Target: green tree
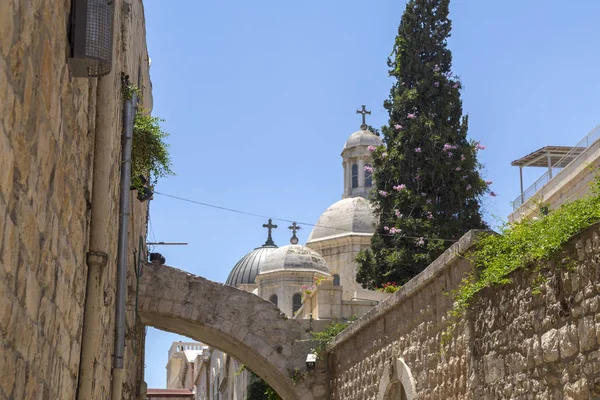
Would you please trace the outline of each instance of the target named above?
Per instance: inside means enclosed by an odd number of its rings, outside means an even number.
[[[479,173],[480,164],[477,160],[477,151],[485,148],[480,143],[467,140],[468,117],[463,115],[460,95],[461,83],[451,71],[452,57],[446,43],[451,31],[451,22],[448,18],[449,0],[410,0],[401,21],[393,50],[388,61],[390,75],[396,79],[388,98],[384,103],[389,115],[389,124],[381,128],[385,146],[373,150],[373,165],[376,185],[371,198],[379,221],[371,243],[372,250],[359,253],[357,279],[365,288],[376,288],[391,280],[403,284],[419,273],[457,239],[470,229],[486,227],[480,211],[480,198],[489,191],[489,182],[484,182]]]

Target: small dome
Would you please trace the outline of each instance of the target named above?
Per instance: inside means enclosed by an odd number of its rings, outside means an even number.
[[[376,147],[382,145],[383,143],[382,139],[374,134],[368,130],[361,130],[352,134],[347,141],[344,146],[344,150],[348,149],[352,147],[361,146],[369,146],[371,145]]]
[[[374,232],[375,218],[372,207],[367,200],[361,197],[352,197],[343,199],[335,203],[326,210],[320,217],[316,225],[313,229],[308,239],[308,243],[328,238],[352,234],[371,234]]]
[[[323,257],[317,252],[307,247],[299,245],[286,245],[273,251],[261,265],[260,275],[271,272],[283,270],[296,271],[304,270],[317,271],[322,273],[329,274],[329,270]]]
[[[246,255],[239,261],[236,264],[230,273],[225,284],[236,287],[241,284],[255,284],[255,278],[260,271],[263,263],[268,256],[278,248],[276,245],[268,245],[266,244],[255,249]]]

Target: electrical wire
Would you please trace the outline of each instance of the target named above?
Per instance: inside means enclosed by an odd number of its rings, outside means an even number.
[[[352,233],[352,230],[318,224],[315,224],[288,219],[268,216],[244,211],[203,202],[169,194],[158,192],[153,192],[155,194],[194,204],[240,214],[261,218],[290,223],[296,222],[297,224],[302,225],[316,227],[344,232]],[[425,240],[429,240],[449,242],[457,242],[457,239],[450,239],[434,238],[410,236],[405,235],[399,236],[392,234],[387,234],[375,233],[381,236],[385,236],[418,240],[422,239]]]

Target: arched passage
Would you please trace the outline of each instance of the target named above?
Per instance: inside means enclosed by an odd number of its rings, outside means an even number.
[[[386,366],[380,382],[377,400],[414,400],[416,397],[416,388],[415,381],[410,370],[402,358],[390,359]]]
[[[147,264],[140,279],[138,311],[141,321],[146,325],[185,336],[203,342],[235,357],[266,381],[286,400],[314,400],[326,398],[325,377],[315,371],[306,375],[305,381],[293,383],[292,378],[297,372],[306,370],[305,359],[310,349],[310,341],[301,341],[304,333],[299,323],[286,318],[275,305],[253,294],[199,277],[171,267]]]

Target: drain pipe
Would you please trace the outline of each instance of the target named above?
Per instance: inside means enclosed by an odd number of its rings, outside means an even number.
[[[123,126],[121,172],[120,181],[120,206],[117,261],[116,309],[115,316],[115,333],[112,391],[112,400],[121,400],[122,392],[124,373],[125,341],[126,315],[126,289],[127,267],[128,229],[130,210],[131,163],[133,126],[137,103],[137,94],[133,92],[131,98],[125,101],[123,111]]]

